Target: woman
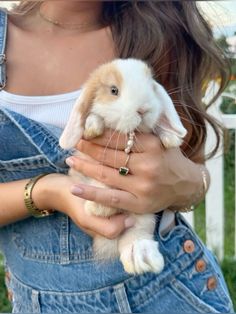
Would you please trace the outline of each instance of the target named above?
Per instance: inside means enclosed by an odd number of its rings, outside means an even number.
[[[222,89],[226,80],[224,65],[215,46],[208,26],[199,13],[194,2],[78,1],[62,1],[22,1],[9,15],[8,24],[5,13],[1,12],[2,53],[6,53],[7,61],[2,57],[1,78],[3,89],[0,93],[1,105],[1,173],[0,197],[1,247],[6,258],[7,284],[12,300],[13,312],[162,312],[169,312],[174,308],[182,312],[232,312],[232,304],[217,262],[177,212],[189,209],[203,198],[209,183],[209,176],[204,165],[203,147],[206,136],[205,120],[217,129],[216,125],[207,115],[201,105],[203,80],[210,79],[220,74]],[[134,57],[146,60],[153,68],[155,77],[169,92],[188,132],[181,150],[175,149],[163,150],[159,140],[151,134],[136,134],[136,148],[131,153],[128,167],[132,170],[129,176],[121,177],[117,170],[125,164],[126,156],[124,152],[126,138],[106,131],[105,135],[90,142],[83,140],[76,147],[96,160],[92,162],[72,157],[66,160],[68,164],[84,174],[104,182],[113,188],[104,190],[74,182],[66,175],[68,168],[64,162],[71,152],[63,151],[58,145],[58,140],[74,102],[80,93],[80,89],[90,72],[99,65],[118,57]],[[126,274],[118,260],[104,263],[95,259],[92,250],[92,235],[99,234],[112,239],[134,224],[130,216],[121,214],[107,219],[99,217],[88,217],[83,208],[85,199],[140,213],[149,212],[158,213],[155,235],[165,259],[165,269],[159,274],[147,273],[143,275],[133,276]],[[162,208],[172,208],[164,224]],[[51,173],[40,178],[29,180],[44,173]],[[36,220],[32,215],[47,216]],[[23,191],[28,202],[24,202]]]

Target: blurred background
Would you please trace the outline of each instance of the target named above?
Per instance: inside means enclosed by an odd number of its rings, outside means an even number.
[[[215,253],[221,262],[221,266],[233,300],[236,309],[236,239],[235,188],[235,162],[236,158],[235,153],[235,147],[236,139],[235,135],[236,125],[236,1],[196,1],[202,13],[212,27],[215,39],[220,47],[224,50],[230,63],[232,72],[230,81],[226,89],[218,102],[217,106],[220,111],[221,121],[231,121],[226,127],[227,129],[224,141],[225,145],[220,157],[222,160],[222,169],[216,169],[217,165],[213,163],[213,173],[218,172],[222,173],[222,193],[223,197],[222,210],[219,217],[215,220],[215,215],[211,216],[205,202],[201,203],[194,213],[191,217],[190,221],[201,238]],[[3,258],[0,253],[0,313],[6,313],[11,311],[11,307],[8,299],[8,295],[4,283],[4,263]],[[0,6],[9,9],[18,2],[16,1],[0,1]],[[209,227],[208,223],[210,218],[214,217],[215,224]],[[215,202],[220,201],[220,197],[215,191]],[[212,245],[217,242],[216,246]]]

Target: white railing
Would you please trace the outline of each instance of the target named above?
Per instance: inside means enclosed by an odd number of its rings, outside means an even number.
[[[225,230],[224,215],[225,211],[224,204],[224,165],[223,140],[219,152],[214,157],[206,162],[206,165],[210,173],[211,183],[205,199],[205,211],[206,215],[205,219],[206,225],[206,243],[209,248],[216,253],[219,259],[222,260],[224,256],[224,244]],[[219,99],[209,109],[208,113],[217,119],[228,129],[234,129],[236,132],[236,114],[222,114],[220,107],[223,97],[228,97],[235,100],[235,96],[228,93],[223,93]],[[208,139],[206,145],[206,153],[208,153],[214,145],[215,137],[213,130],[208,126]],[[214,95],[218,87],[214,82],[209,87],[206,96],[206,101]],[[193,212],[184,215],[194,228],[194,217]],[[236,203],[235,206],[235,233],[234,256],[236,259]],[[236,177],[236,167],[235,169],[235,179]],[[235,138],[235,145],[236,143],[236,136]]]

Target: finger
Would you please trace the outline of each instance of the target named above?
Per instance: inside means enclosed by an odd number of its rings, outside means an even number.
[[[136,157],[134,153],[130,153],[128,156],[124,151],[114,150],[109,148],[105,148],[102,146],[92,143],[88,141],[81,140],[77,147],[79,151],[87,155],[100,162],[100,164],[108,166],[114,168],[118,169],[123,166],[128,167],[129,167],[130,171],[130,173],[133,173],[133,169],[135,169],[135,164]],[[133,160],[130,162],[131,158]]]
[[[127,144],[128,137],[127,134],[123,134],[119,132],[115,131],[111,129],[106,129],[102,135],[102,136],[97,137],[90,140],[92,142],[99,145],[119,150],[124,150]]]
[[[110,128],[103,133],[103,135],[90,140],[92,143],[114,149],[119,150],[123,150],[127,147],[128,135],[113,131]],[[153,151],[153,149],[162,149],[162,147],[161,143],[159,139],[156,135],[148,133],[136,133],[135,135],[134,144],[131,150],[133,152],[138,152],[140,153],[148,151]]]
[[[84,227],[87,233],[91,234],[95,237],[97,233],[98,234],[105,237],[110,239],[114,239],[126,229],[131,227],[134,225],[135,221],[133,217],[122,214],[114,215],[106,218],[92,215],[90,215],[84,214],[87,215],[86,220],[86,224]]]
[[[138,213],[140,209],[139,206],[140,202],[138,200],[136,196],[128,192],[115,189],[107,188],[101,188],[89,185],[81,184],[76,184],[71,187],[71,193],[74,195],[87,200],[93,201],[100,204],[110,207],[126,210]]]
[[[100,165],[95,162],[85,160],[78,157],[69,157],[66,161],[67,164],[77,171],[88,177],[92,178],[107,185],[111,186],[115,186],[116,188],[128,190],[130,186],[130,184],[133,184],[133,179],[130,177],[133,176],[129,174],[125,176],[120,175],[118,170],[102,165]]]

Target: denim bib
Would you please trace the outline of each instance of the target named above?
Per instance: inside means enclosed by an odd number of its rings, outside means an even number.
[[[143,275],[131,276],[125,273],[119,260],[105,261],[98,261],[94,258],[92,248],[92,239],[75,225],[69,217],[60,213],[40,219],[31,218],[0,228],[0,246],[6,261],[6,268],[10,276],[6,283],[9,289],[13,294],[12,304],[14,313],[76,313],[81,312],[116,313],[145,312],[160,313],[175,312],[188,313],[201,312],[205,313],[232,312],[232,304],[220,269],[215,259],[180,215],[176,214],[176,226],[164,238],[158,231],[158,224],[155,233],[155,237],[159,242],[159,247],[165,259],[165,269],[159,274],[147,273]],[[68,167],[63,160],[72,153],[59,148],[58,139],[62,130],[50,125],[44,125],[0,106],[0,182],[6,182],[28,178],[44,173],[67,173]],[[0,10],[0,86],[4,87],[6,82],[6,67],[4,54],[7,24],[7,14]],[[209,278],[213,278],[217,284],[212,290],[208,286]],[[195,264],[200,261],[206,266],[204,271],[197,269]],[[191,250],[186,249],[191,242]]]

